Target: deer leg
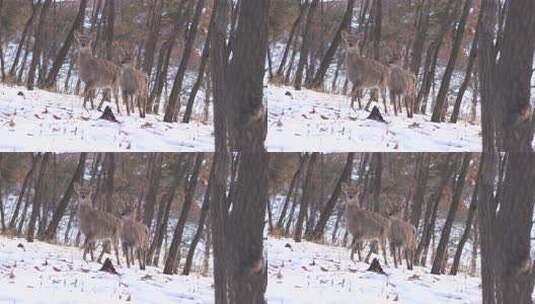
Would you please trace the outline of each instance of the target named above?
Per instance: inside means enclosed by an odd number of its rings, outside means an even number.
[[[114,96],[117,109],[117,112],[119,115],[120,111],[120,102],[118,90],[117,88],[114,88],[113,91]]]
[[[142,119],[144,117],[143,112],[141,106],[141,98],[139,95],[137,98],[137,102],[139,114],[139,115]]]
[[[86,236],[83,246],[83,260],[86,261],[86,256],[89,242],[89,238]]]
[[[104,244],[103,242],[102,249],[102,250],[97,260],[98,263],[102,263],[102,258],[104,254],[106,249]]]
[[[354,261],[354,254],[357,242],[357,239],[354,237],[351,244],[351,248],[350,257],[351,261],[355,262]]]
[[[116,240],[114,240],[113,245],[116,257],[117,263],[117,265],[121,266],[119,255],[118,241]]]
[[[390,90],[390,95],[391,103],[393,103],[394,109],[394,113],[396,117],[398,114],[396,103],[396,101],[395,94],[391,91]]]
[[[359,262],[363,261],[362,260],[361,252],[362,244],[363,243],[359,242],[357,244],[357,251]]]
[[[393,243],[390,243],[390,247],[391,255],[393,256],[395,268],[399,267],[397,266],[396,253],[396,248]]]
[[[381,91],[380,89],[382,97],[385,110],[385,114],[387,114],[388,113],[386,97],[386,88],[382,88]]]
[[[385,265],[389,265],[387,260],[386,247],[386,242],[384,239],[382,242],[381,240],[381,245],[384,259],[385,263]]]
[[[374,243],[372,243],[374,242],[370,243],[370,249],[365,259],[365,263],[369,263],[369,261],[370,257],[374,250],[373,251],[374,247]]]
[[[123,244],[123,254],[125,257],[128,269],[129,267],[130,269],[130,262],[128,254],[128,247],[124,242]]]
[[[139,248],[138,247],[136,251],[137,253],[138,261],[140,269],[140,270],[144,270],[144,266],[141,260],[141,249]]]
[[[91,240],[89,245],[89,249],[92,263],[94,260],[94,251],[95,241],[93,240]]]

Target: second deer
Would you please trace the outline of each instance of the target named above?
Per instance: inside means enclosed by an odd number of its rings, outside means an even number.
[[[121,234],[121,238],[124,255],[126,256],[127,266],[130,267],[130,263],[134,264],[134,252],[135,250],[138,260],[140,269],[144,271],[146,264],[145,264],[149,238],[149,231],[147,226],[141,222],[137,221],[135,209],[133,211],[125,214],[122,218],[123,228]]]
[[[134,112],[134,104],[133,99],[136,98],[140,117],[145,117],[145,110],[148,97],[148,82],[147,75],[134,67],[134,61],[131,54],[126,54],[121,63],[120,84],[123,100],[126,105],[128,115]]]
[[[388,85],[389,85],[390,97],[392,103],[393,103],[395,113],[397,116],[397,109],[398,107],[401,114],[401,99],[403,98],[405,102],[406,109],[408,118],[412,118],[413,114],[413,104],[415,100],[416,94],[416,78],[414,74],[398,65],[395,64],[390,67],[390,75]]]
[[[407,268],[412,271],[413,267],[413,261],[416,248],[416,231],[415,227],[411,224],[403,220],[393,217],[395,218],[391,218],[390,248],[394,259],[394,264],[397,269],[398,260],[400,265],[402,264],[401,259],[400,249],[403,248],[404,253],[407,264]],[[398,249],[397,256],[397,261],[396,258],[396,249]]]

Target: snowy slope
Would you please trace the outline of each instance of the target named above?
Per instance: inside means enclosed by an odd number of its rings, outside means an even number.
[[[144,120],[136,116],[118,116],[119,124],[96,119],[102,114],[97,111],[87,111],[81,106],[82,102],[80,96],[60,94],[40,90],[28,91],[23,87],[13,87],[0,83],[0,136],[3,140],[0,144],[0,151],[140,151],[213,151],[213,127],[196,121],[189,124],[165,123],[162,116],[150,115]],[[288,87],[269,86],[265,89],[265,101],[269,108],[268,122],[269,130],[266,144],[269,151],[422,151],[481,151],[480,128],[463,122],[456,124],[432,124],[427,116],[417,115],[414,119],[385,115],[386,124],[365,119],[369,112],[351,110],[348,96],[326,94],[308,90],[296,91]]]
[[[136,268],[117,267],[120,276],[99,272],[98,263],[86,263],[81,260],[81,249],[38,242],[28,243],[21,239],[9,239],[0,235],[0,303],[187,303],[213,303],[213,280],[209,277],[203,277],[195,273],[190,276],[170,276],[162,274],[160,269],[150,267],[143,273]],[[386,267],[387,276],[366,272],[367,264],[350,262],[347,249],[304,242],[296,243],[287,239],[269,239],[265,243],[269,266],[268,303],[282,304],[349,303],[480,303],[480,279],[460,274],[454,277],[429,275],[427,270],[419,268],[411,273],[403,268],[395,269]]]

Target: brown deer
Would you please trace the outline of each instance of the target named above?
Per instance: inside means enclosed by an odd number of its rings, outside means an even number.
[[[114,63],[108,60],[95,58],[91,47],[92,37],[75,32],[74,36],[76,45],[78,50],[78,56],[79,76],[80,80],[84,82],[85,86],[84,93],[84,101],[83,106],[86,110],[86,104],[88,99],[90,100],[92,109],[94,109],[93,97],[96,88],[111,90],[115,99],[118,113],[120,113],[119,102],[119,97],[118,93],[119,89],[119,85],[120,67]],[[104,100],[103,99],[97,108],[100,109]]]
[[[378,244],[382,250],[385,264],[388,265],[386,254],[386,244],[391,228],[390,220],[378,213],[367,210],[360,207],[356,198],[355,193],[347,184],[343,184],[342,190],[345,195],[347,200],[345,212],[344,212],[347,228],[353,236],[351,255],[351,259],[353,260],[355,249],[357,245],[364,241],[372,241]],[[366,257],[365,262],[368,263],[372,252],[372,249]],[[361,261],[360,251],[358,251],[359,259]]]
[[[390,71],[389,67],[382,63],[376,60],[365,58],[361,55],[358,36],[344,31],[342,33],[342,37],[345,47],[345,56],[346,76],[353,85],[352,93],[352,97],[357,95],[362,89],[377,89],[381,94],[386,112],[387,112],[386,93]],[[353,108],[354,104],[353,99],[352,100],[351,107]]]
[[[415,100],[416,94],[416,79],[415,75],[411,72],[402,68],[398,65],[394,64],[395,65],[391,65],[389,81],[388,82],[389,89],[391,102],[393,103],[394,107],[395,115],[397,115],[397,109],[398,107],[401,114],[401,100],[403,96],[408,117],[411,118],[413,117],[413,111],[412,107]]]
[[[127,266],[130,267],[130,263],[134,264],[134,252],[135,250],[138,260],[140,269],[144,270],[146,266],[145,262],[148,249],[149,235],[148,227],[144,224],[136,219],[137,213],[135,209],[132,211],[122,216],[122,225],[121,238],[124,255],[126,256]]]
[[[87,252],[90,248],[91,259],[93,262],[94,258],[92,248],[97,240],[106,241],[110,241],[114,248],[118,265],[120,265],[118,246],[120,236],[122,228],[122,221],[118,218],[106,212],[96,209],[91,206],[91,192],[88,188],[82,189],[79,184],[75,184],[75,193],[77,193],[79,200],[78,210],[79,228],[84,235],[85,236],[83,256],[85,262]],[[97,261],[100,263],[102,259],[105,250],[104,247]]]
[[[130,111],[134,113],[134,106],[133,99],[136,98],[140,117],[145,117],[145,110],[148,97],[148,79],[145,73],[135,68],[132,54],[125,54],[125,55],[121,63],[120,85],[123,101],[126,105],[128,115],[130,115]]]
[[[415,227],[411,224],[405,221],[395,217],[390,219],[391,223],[390,244],[390,249],[394,259],[394,264],[397,269],[398,260],[400,265],[402,264],[401,253],[401,247],[403,250],[407,264],[407,268],[412,271],[413,267],[413,261],[416,248],[416,231]],[[396,260],[396,248],[398,251]]]

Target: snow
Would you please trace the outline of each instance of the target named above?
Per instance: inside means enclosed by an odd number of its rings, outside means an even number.
[[[39,242],[28,243],[23,239],[0,237],[0,303],[187,303],[213,303],[213,279],[193,273],[189,276],[175,275],[171,276],[162,274],[161,269],[149,267],[144,272],[135,267],[128,269],[124,266],[116,266],[119,276],[98,271],[100,265],[95,262],[84,262],[81,257],[81,249]],[[402,268],[384,267],[388,276],[367,272],[367,264],[350,262],[348,249],[306,242],[296,243],[288,239],[270,238],[264,244],[269,267],[267,297],[268,303],[282,304],[307,303],[352,303],[480,303],[480,279],[462,273],[456,276],[430,275],[428,269],[417,267],[412,272]]]
[[[0,137],[4,140],[0,144],[0,151],[49,151],[56,152],[91,151],[134,151],[138,152],[203,151],[208,152],[213,151],[213,128],[211,121],[206,124],[195,119],[189,124],[163,122],[163,115],[147,115],[146,120],[135,116],[117,115],[119,124],[97,119],[102,114],[95,110],[85,110],[82,106],[82,97],[39,90],[29,91],[23,87],[0,84]],[[274,152],[313,151],[335,152],[340,151],[481,151],[480,127],[462,121],[456,124],[430,122],[429,116],[419,115],[412,119],[403,116],[385,115],[386,124],[366,119],[368,111],[351,109],[349,96],[329,94],[304,89],[298,92],[292,88],[267,85],[264,98],[268,108],[268,134],[266,142],[267,149]]]

